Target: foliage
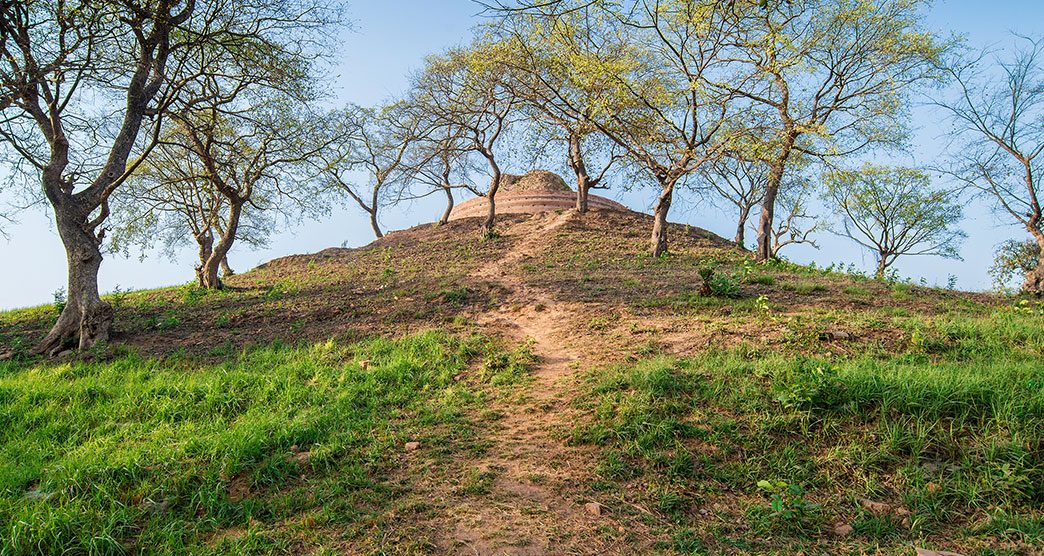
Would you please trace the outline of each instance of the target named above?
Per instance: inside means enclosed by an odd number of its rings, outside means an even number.
[[[828,186],[827,197],[832,201],[842,223],[839,232],[878,256],[877,277],[883,279],[887,270],[901,255],[933,255],[950,258],[959,258],[958,247],[965,234],[955,227],[963,214],[963,206],[952,191],[931,188],[929,175],[919,170],[906,168],[896,168],[866,164],[857,171],[839,170],[828,172],[825,177]]]
[[[1040,263],[1040,249],[1034,240],[1009,240],[1002,243],[996,250],[993,264],[989,268],[989,275],[993,277],[995,286],[1002,291],[1008,289],[1015,280],[1020,279],[1028,273],[1034,271]]]

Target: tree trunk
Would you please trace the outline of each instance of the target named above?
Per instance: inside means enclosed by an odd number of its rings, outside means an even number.
[[[587,172],[582,153],[580,136],[576,133],[571,133],[569,137],[569,159],[570,165],[576,175],[577,181],[576,203],[575,208],[578,213],[583,214],[587,212],[588,208],[588,196],[590,187],[593,185],[590,177]]]
[[[233,276],[235,274],[233,270],[230,266],[227,259],[227,255],[221,259],[220,267],[221,267],[222,276],[225,277]]]
[[[776,158],[771,165],[770,174],[763,199],[761,216],[759,221],[757,242],[756,259],[760,261],[768,260],[774,256],[771,247],[771,239],[774,222],[774,211],[776,199],[784,176],[787,162],[795,144],[798,134],[792,123],[785,123],[780,149]]]
[[[482,226],[482,230],[483,236],[488,237],[493,233],[496,218],[495,197],[499,189],[502,175],[499,167],[491,154],[487,154],[486,157],[490,165],[493,175],[490,187],[486,195],[488,202],[488,211],[486,219]]]
[[[887,260],[887,256],[883,253],[879,253],[879,260],[875,275],[875,278],[879,280],[883,280],[888,266]]]
[[[377,212],[375,204],[374,206],[374,210],[368,214],[370,214],[370,223],[371,227],[377,238],[381,238],[385,236],[384,235],[379,225],[377,218]]]
[[[736,233],[734,237],[734,242],[741,248],[746,249],[745,244],[745,226],[749,216],[750,206],[741,208],[739,213]]]
[[[210,229],[205,229],[202,233],[196,236],[196,240],[198,245],[198,254],[200,263],[196,268],[197,281],[199,286],[203,287],[207,287],[207,280],[204,274],[204,269],[208,261],[211,257],[213,253],[213,235]]]
[[[654,208],[654,219],[652,232],[650,240],[650,248],[652,256],[659,257],[666,253],[668,248],[667,233],[667,217],[672,202],[673,194],[674,180],[670,180],[666,183],[661,183],[662,191]]]
[[[1022,287],[1022,292],[1034,294],[1039,297],[1044,295],[1044,232],[1037,230],[1031,230],[1039,249],[1038,262],[1037,267],[1026,275]]]
[[[68,272],[67,303],[52,329],[35,349],[36,353],[54,355],[78,338],[78,349],[87,349],[108,340],[113,317],[112,307],[100,299],[98,288],[98,275],[102,259],[99,242],[93,233],[87,231],[87,218],[80,216],[81,212],[73,204],[75,199],[68,198],[64,201],[71,204],[54,204],[58,230],[67,254]]]
[[[443,189],[447,197],[447,203],[446,207],[442,216],[438,222],[438,225],[443,225],[447,223],[454,207],[455,202],[451,188],[447,186],[443,186]]]
[[[241,215],[246,198],[230,202],[228,218],[226,225],[220,239],[214,244],[211,252],[199,269],[200,286],[211,289],[223,289],[223,284],[219,276],[219,270],[228,253],[233,245],[235,240]]]

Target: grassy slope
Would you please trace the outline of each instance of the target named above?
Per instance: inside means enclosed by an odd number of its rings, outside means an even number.
[[[570,496],[602,501],[619,527],[599,531],[619,551],[790,553],[796,545],[810,551],[908,553],[911,543],[982,553],[1032,553],[1042,543],[1044,488],[1044,317],[1035,305],[1016,307],[990,296],[871,281],[866,278],[787,264],[755,265],[725,242],[696,229],[675,227],[671,256],[655,260],[641,254],[646,222],[634,214],[570,220],[543,240],[547,249],[518,263],[520,279],[572,308],[560,331],[585,349],[579,372],[562,393],[578,417],[557,427],[561,441],[592,447],[596,459]],[[56,364],[26,357],[26,346],[55,318],[49,307],[0,314],[0,340],[14,359],[0,367],[0,514],[2,546],[24,553],[62,546],[100,553],[132,546],[221,553],[332,550],[423,552],[436,547],[411,525],[441,511],[410,500],[411,478],[399,476],[403,440],[416,437],[440,448],[421,454],[435,462],[482,450],[487,410],[512,411],[500,383],[515,383],[526,355],[502,355],[511,346],[474,339],[474,320],[510,296],[500,284],[468,275],[511,249],[521,217],[505,219],[505,237],[477,243],[469,221],[399,232],[367,248],[280,259],[229,281],[235,289],[211,295],[189,287],[116,295],[118,354],[69,355]],[[467,476],[455,496],[483,497],[482,476]],[[717,294],[701,294],[701,271],[710,265]],[[834,533],[837,524],[852,526],[849,536]]]

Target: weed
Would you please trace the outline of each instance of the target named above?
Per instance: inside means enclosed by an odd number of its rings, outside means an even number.
[[[67,297],[65,288],[58,288],[53,294],[53,310],[56,315],[61,315],[65,308],[67,303]]]

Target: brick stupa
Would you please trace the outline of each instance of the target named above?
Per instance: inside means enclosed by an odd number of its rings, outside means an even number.
[[[528,214],[571,209],[575,207],[576,194],[561,177],[552,172],[543,170],[533,170],[521,176],[503,174],[501,186],[496,196],[496,210],[498,214]],[[488,209],[488,200],[484,197],[476,197],[456,206],[451,213],[450,220],[471,217],[484,217]],[[628,209],[619,203],[603,197],[588,194],[588,209],[595,210],[627,211]]]

